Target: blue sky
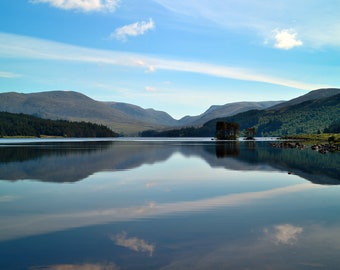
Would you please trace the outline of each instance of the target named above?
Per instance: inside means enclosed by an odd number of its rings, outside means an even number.
[[[239,101],[288,100],[319,88],[340,86],[340,0],[198,0],[12,0],[0,2],[0,93],[13,91],[26,93],[55,90],[71,90],[81,92],[96,100],[133,103],[142,107],[166,111],[175,118],[203,113],[210,105],[218,105]]]

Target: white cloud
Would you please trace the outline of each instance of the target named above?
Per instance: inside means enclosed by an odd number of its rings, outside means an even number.
[[[157,69],[173,71],[195,73],[210,76],[246,81],[252,81],[284,86],[299,89],[308,90],[312,90],[325,87],[333,87],[329,85],[313,84],[283,78],[273,77],[266,74],[262,74],[250,69],[228,66],[224,66],[192,61],[171,60],[166,58],[145,56],[145,55],[115,51],[92,49],[65,44],[56,42],[16,35],[0,33],[0,57],[13,58],[21,58],[58,61],[103,64],[121,66],[127,66],[137,68],[146,68],[149,72]]]
[[[292,29],[285,29],[279,30],[277,29],[273,31],[273,37],[275,40],[275,45],[274,43],[275,48],[287,50],[291,49],[295,47],[302,46],[303,44],[303,42],[302,41],[297,39],[297,32],[296,32]]]
[[[35,4],[38,3],[45,3],[49,4],[54,7],[66,10],[76,10],[85,12],[98,11],[107,11],[111,12],[115,11],[118,6],[120,2],[120,0],[30,0],[30,2]]]
[[[123,232],[114,236],[110,235],[109,238],[113,241],[114,241],[116,245],[128,248],[134,251],[139,252],[148,252],[151,258],[155,249],[155,245],[151,244],[149,244],[142,239],[140,239],[136,237],[132,237],[128,238],[127,234],[124,230]]]
[[[118,28],[112,33],[111,32],[110,38],[114,38],[118,40],[125,41],[126,41],[128,36],[137,36],[142,35],[146,32],[155,28],[155,26],[154,22],[151,17],[148,21],[136,22],[132,24],[126,25],[122,27]]]
[[[9,79],[14,78],[21,77],[21,75],[10,72],[2,71],[0,71],[0,78],[5,78]]]

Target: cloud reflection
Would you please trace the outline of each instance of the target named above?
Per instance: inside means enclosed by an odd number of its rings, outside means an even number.
[[[141,205],[126,207],[103,209],[98,209],[87,211],[71,212],[48,214],[35,214],[28,216],[12,216],[5,219],[0,219],[0,241],[55,231],[81,227],[110,222],[126,221],[156,216],[192,212],[208,211],[217,207],[232,207],[238,205],[248,204],[254,201],[275,196],[317,188],[317,186],[306,183],[290,186],[277,188],[269,190],[236,194],[232,194],[194,201],[184,201],[165,203],[150,202],[145,205]]]
[[[299,235],[303,232],[303,228],[289,224],[279,224],[270,229],[267,228],[263,230],[265,234],[271,236],[273,239],[274,243],[279,244],[289,245],[293,245],[297,242]]]
[[[40,267],[33,267],[29,268],[32,270],[37,269],[58,270],[116,270],[120,269],[119,267],[112,263],[108,264],[63,264],[55,265]]]
[[[127,233],[124,231],[116,235],[110,235],[109,238],[113,241],[114,241],[116,245],[120,246],[125,247],[134,251],[139,252],[148,252],[151,258],[155,249],[155,245],[151,244],[149,244],[142,239],[140,239],[136,237],[132,237],[128,238]]]
[[[17,198],[16,196],[8,195],[3,195],[5,196],[0,196],[0,203],[5,202],[12,202],[16,200]]]

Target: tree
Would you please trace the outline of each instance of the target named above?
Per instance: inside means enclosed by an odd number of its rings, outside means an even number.
[[[255,127],[251,127],[253,128],[246,128],[245,133],[246,140],[254,140],[254,138],[256,135],[256,131]]]
[[[232,123],[220,121],[216,122],[216,133],[215,137],[220,140],[235,140],[238,138],[240,130],[240,127],[238,123]]]

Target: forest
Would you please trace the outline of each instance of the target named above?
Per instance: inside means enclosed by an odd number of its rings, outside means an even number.
[[[105,126],[87,122],[74,122],[63,120],[56,120],[42,119],[34,116],[23,114],[17,114],[5,112],[0,112],[0,137],[22,136],[37,137],[49,136],[64,137],[116,137],[119,135]]]

